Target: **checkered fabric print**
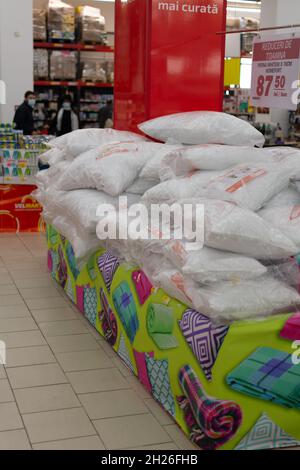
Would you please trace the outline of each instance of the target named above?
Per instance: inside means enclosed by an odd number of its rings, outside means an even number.
[[[225,326],[214,326],[209,318],[192,309],[187,309],[183,314],[182,319],[179,323],[182,333],[194,354],[198,360],[205,375],[208,380],[212,380],[212,369],[218,356],[219,351],[228,332],[229,327]]]
[[[175,415],[175,405],[173,396],[172,391],[170,387],[169,377],[168,362],[167,360],[156,360],[147,354],[146,355],[146,362],[148,374],[152,389],[152,393],[155,399],[160,402],[164,409],[174,417]]]
[[[111,286],[115,273],[119,266],[119,262],[117,258],[109,251],[108,251],[103,254],[103,255],[99,257],[97,261],[98,267],[101,273],[106,286],[109,293],[110,293]]]
[[[263,413],[249,433],[244,437],[236,447],[235,450],[254,450],[271,449],[287,447],[292,447],[299,446],[300,442],[298,441],[288,434],[275,423],[270,419],[266,413]]]
[[[65,291],[67,295],[70,299],[72,302],[76,304],[76,300],[75,296],[74,291],[71,280],[69,278],[65,287]]]
[[[135,373],[135,371],[129,355],[128,349],[127,349],[124,336],[121,334],[120,340],[119,347],[117,352],[120,357],[128,368],[129,369],[134,373]]]
[[[94,327],[96,325],[97,311],[97,296],[96,289],[94,288],[89,288],[89,287],[84,289],[84,312],[86,317],[90,322]]]

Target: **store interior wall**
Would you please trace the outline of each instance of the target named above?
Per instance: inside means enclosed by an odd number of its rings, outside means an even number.
[[[33,53],[32,0],[0,0],[0,78],[6,85],[6,104],[0,104],[0,122],[12,122],[15,109],[15,106],[23,101],[24,91],[33,89]]]
[[[106,28],[107,32],[111,33],[115,31],[114,18],[114,2],[106,2],[90,0],[66,0],[66,4],[67,3],[75,7],[85,5],[92,6],[100,9],[102,13],[106,20]],[[33,0],[33,8],[47,8],[48,4],[48,0]]]

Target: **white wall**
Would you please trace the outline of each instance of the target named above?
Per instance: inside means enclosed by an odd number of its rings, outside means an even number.
[[[6,104],[0,105],[0,122],[11,122],[13,118],[15,106],[22,102],[25,91],[33,89],[33,50],[32,45],[33,41],[32,22],[32,0],[0,0],[0,79],[6,83]]]
[[[107,32],[114,32],[115,27],[114,26],[114,2],[106,2],[90,0],[63,0],[67,3],[75,7],[78,6],[87,5],[95,7],[100,8],[101,11],[106,20],[106,26]],[[33,0],[33,4],[34,8],[47,8],[48,4],[48,0]]]

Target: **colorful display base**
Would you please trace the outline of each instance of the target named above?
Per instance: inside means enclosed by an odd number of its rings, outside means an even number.
[[[300,356],[293,347],[295,324],[300,337],[300,315],[282,315],[258,321],[237,322],[229,326],[213,326],[208,318],[172,299],[161,290],[154,288],[142,271],[122,263],[110,253],[102,250],[92,255],[82,269],[78,267],[71,244],[51,226],[47,226],[48,254],[48,267],[52,276],[100,334],[104,336],[129,369],[137,376],[149,392],[173,418],[181,428],[200,449],[231,449],[248,450],[299,446],[300,442],[300,365],[297,360]]]
[[[45,232],[45,224],[42,215],[42,208],[38,202],[30,195],[36,188],[36,186],[30,185],[4,185],[0,184],[0,233],[7,232],[17,233],[22,232]]]

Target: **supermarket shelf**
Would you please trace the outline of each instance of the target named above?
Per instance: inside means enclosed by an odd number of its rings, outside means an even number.
[[[53,81],[39,80],[34,82],[35,87],[36,86],[43,86],[47,87],[56,86],[67,87],[88,88],[112,88],[115,86],[114,85],[110,83],[92,82],[86,82],[75,80],[77,81]]]
[[[34,42],[34,48],[54,49],[73,50],[82,51],[86,51],[107,52],[112,53],[114,52],[114,48],[109,46],[97,45],[90,44],[72,43],[63,43],[55,42],[51,43],[47,42]]]

